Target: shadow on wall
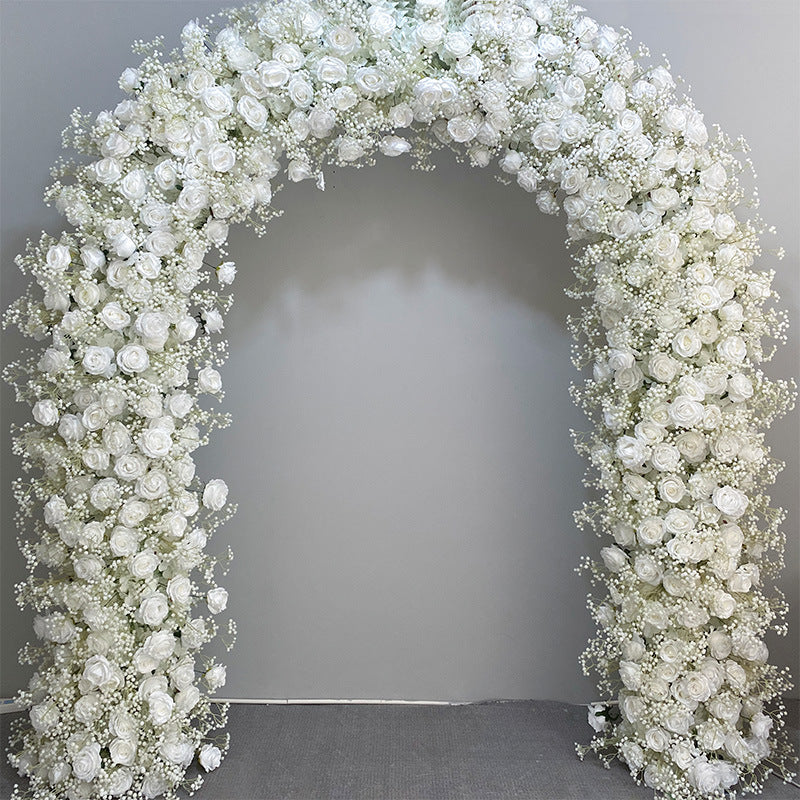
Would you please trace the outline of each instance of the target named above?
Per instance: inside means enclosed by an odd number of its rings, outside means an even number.
[[[527,194],[513,183],[509,187],[496,180],[493,166],[482,171],[456,162],[449,151],[436,151],[430,160],[437,168],[429,173],[409,168],[409,159],[380,157],[376,166],[359,169],[330,167],[325,170],[325,191],[318,190],[311,181],[286,185],[273,199],[274,206],[287,212],[273,222],[261,241],[251,229],[241,226],[231,233],[231,258],[255,262],[263,252],[264,270],[248,276],[248,288],[257,286],[257,293],[235,291],[236,317],[263,314],[290,288],[312,296],[343,297],[348,287],[383,270],[391,270],[401,286],[417,285],[428,271],[440,270],[447,281],[460,286],[481,286],[552,317],[565,330],[566,315],[577,312],[579,306],[563,293],[574,280],[570,258],[565,250],[563,218],[544,216],[536,206],[535,195]],[[307,225],[316,239],[309,248],[323,260],[304,260],[301,245]],[[282,235],[276,249],[270,232],[287,224],[294,231],[294,239]],[[337,206],[336,198],[339,191],[354,199],[354,208]],[[420,195],[420,183],[431,201],[410,205],[407,198]],[[521,238],[530,243],[527,251],[520,247]],[[290,240],[299,251],[287,249]]]

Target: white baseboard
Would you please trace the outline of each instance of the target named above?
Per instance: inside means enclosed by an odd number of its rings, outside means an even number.
[[[291,705],[319,705],[328,704],[361,705],[381,704],[404,705],[441,706],[462,705],[467,703],[431,700],[364,699],[296,698],[273,699],[265,698],[231,698],[213,697],[211,701],[235,704],[268,704]],[[10,713],[22,710],[11,698],[0,698],[0,713]]]

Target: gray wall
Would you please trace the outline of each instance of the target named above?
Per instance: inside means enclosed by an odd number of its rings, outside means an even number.
[[[293,186],[277,197],[286,214],[274,223],[266,240],[236,229],[229,244],[239,266],[234,310],[226,326],[233,354],[224,372],[234,424],[198,455],[201,475],[226,477],[241,510],[215,541],[237,552],[227,584],[240,633],[224,694],[234,697],[370,697],[456,700],[535,697],[585,702],[594,694],[575,661],[591,629],[583,604],[587,585],[572,569],[597,540],[575,530],[570,515],[584,496],[579,484],[584,465],[571,449],[568,428],[585,426],[566,391],[573,374],[564,317],[572,307],[561,291],[570,278],[560,220],[542,217],[527,195],[441,157],[436,172],[423,174],[388,159],[371,170],[330,171],[324,195],[309,185]],[[42,228],[57,234],[61,220],[39,202],[71,108],[98,111],[117,102],[116,77],[133,60],[129,42],[163,33],[171,47],[183,22],[219,8],[210,2],[2,2],[0,9],[2,28],[1,231],[3,307],[24,288],[12,258]],[[775,281],[795,322],[798,315],[798,9],[796,2],[582,1],[599,20],[628,27],[657,54],[667,52],[676,72],[690,77],[698,106],[729,133],[747,135],[759,176],[763,215],[778,227],[787,256]],[[20,470],[9,450],[8,424],[23,417],[7,387],[2,387],[2,648],[0,695],[8,696],[27,679],[14,654],[29,635],[31,616],[15,609],[12,584],[24,574],[15,546],[9,482]],[[775,454],[789,463],[773,496],[789,510],[790,545],[781,585],[793,603],[789,638],[773,641],[773,659],[798,671],[798,433],[796,415],[776,425],[771,436]],[[775,375],[799,374],[797,328],[774,364]],[[2,339],[2,363],[13,357],[21,341],[9,332]]]

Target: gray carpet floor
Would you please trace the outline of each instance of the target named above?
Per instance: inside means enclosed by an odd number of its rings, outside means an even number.
[[[617,800],[653,799],[651,791],[635,785],[624,767],[618,764],[607,770],[591,755],[581,762],[574,752],[574,742],[587,743],[591,737],[584,707],[548,701],[513,701],[452,706],[347,705],[233,705],[230,712],[231,750],[219,770],[210,774],[195,798],[202,800]],[[800,789],[774,779],[761,796],[762,800],[800,800]],[[4,760],[0,772],[0,797],[8,798],[16,776]],[[798,741],[798,702],[790,703],[790,724],[794,739]],[[0,735],[5,743],[11,714],[0,715]]]

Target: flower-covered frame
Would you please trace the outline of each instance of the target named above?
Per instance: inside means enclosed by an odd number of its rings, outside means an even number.
[[[225,481],[196,479],[191,454],[225,418],[196,403],[202,394],[220,395],[224,344],[219,335],[235,271],[224,247],[230,223],[247,222],[261,231],[269,221],[276,176],[323,185],[325,164],[369,164],[375,152],[424,160],[433,147],[447,147],[479,169],[495,164],[548,214],[565,210],[577,281],[569,292],[586,303],[569,325],[576,338],[575,365],[592,369],[572,391],[596,427],[575,440],[592,467],[587,481],[600,496],[576,515],[604,539],[600,563],[587,558],[585,567],[606,590],[589,604],[599,632],[584,654],[584,668],[597,670],[605,703],[592,709],[593,751],[625,761],[632,773],[665,797],[720,796],[737,786],[755,787],[787,758],[779,696],[789,681],[768,662],[762,635],[781,624],[782,603],[763,594],[764,579],[781,563],[781,516],[763,492],[779,469],[763,444],[763,431],[792,401],[789,384],[768,379],[759,368],[764,338],[783,339],[784,317],[769,307],[771,273],[754,270],[761,223],[734,215],[746,199],[734,146],[722,133],[713,142],[691,100],[678,97],[669,71],[628,50],[626,38],[561,0],[466,0],[290,1],[235,10],[220,30],[190,22],[182,33],[182,51],[164,62],[156,49],[119,80],[129,99],[93,119],[74,115],[72,144],[90,159],[65,168],[47,194],[74,228],[57,239],[45,236],[18,260],[35,280],[6,318],[45,346],[5,370],[34,419],[17,432],[15,447],[36,476],[16,485],[21,510],[36,533],[22,546],[31,570],[19,599],[37,609],[35,631],[42,644],[25,649],[38,671],[18,700],[30,710],[12,737],[10,757],[38,797],[157,796],[201,784],[192,764],[216,769],[228,741],[210,734],[225,721],[206,695],[224,683],[224,667],[201,654],[227,601],[205,543],[230,512]]]

